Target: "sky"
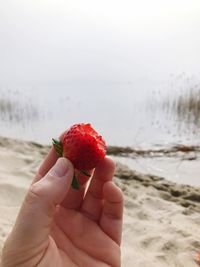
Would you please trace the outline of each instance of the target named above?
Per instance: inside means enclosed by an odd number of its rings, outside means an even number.
[[[200,43],[200,0],[151,0],[103,0],[99,1],[89,0],[0,0],[0,84],[27,82],[31,83],[66,82],[131,82],[138,79],[166,79],[171,74],[177,75],[184,72],[188,75],[199,75],[200,55],[199,51]]]

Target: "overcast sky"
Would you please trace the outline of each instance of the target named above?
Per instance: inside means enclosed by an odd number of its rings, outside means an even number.
[[[98,81],[132,81],[139,78],[146,77],[154,79],[168,77],[170,73],[178,74],[184,72],[188,75],[199,74],[200,66],[200,0],[194,0],[108,0],[18,0],[0,0],[0,83],[19,82],[31,82]]]

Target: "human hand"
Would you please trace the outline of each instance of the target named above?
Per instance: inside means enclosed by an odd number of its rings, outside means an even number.
[[[111,181],[114,174],[114,164],[112,160],[108,158],[103,159],[95,170],[90,185],[86,191],[86,185],[81,186],[80,190],[74,190],[71,186],[74,170],[72,164],[65,158],[58,158],[54,149],[52,148],[40,168],[25,198],[12,231],[5,243],[2,253],[1,267],[110,267],[120,267],[120,249],[122,226],[123,202],[123,196],[121,190]]]

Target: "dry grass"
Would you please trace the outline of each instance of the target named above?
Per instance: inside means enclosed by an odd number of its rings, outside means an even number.
[[[184,123],[186,123],[189,127],[189,125],[193,125],[200,126],[200,87],[199,85],[199,89],[197,88],[189,90],[173,99],[167,98],[162,104],[162,109],[166,112],[170,114],[170,116],[172,112],[177,118],[177,122]]]
[[[177,102],[177,113],[180,118],[184,119],[188,122],[191,122],[195,124],[200,124],[200,89],[198,90],[191,90],[188,95],[180,97]]]
[[[3,97],[5,98],[0,98],[0,116],[1,120],[16,123],[23,123],[27,121],[28,120],[33,120],[38,119],[39,115],[37,108],[32,104],[30,103],[25,103],[14,100],[7,98]]]

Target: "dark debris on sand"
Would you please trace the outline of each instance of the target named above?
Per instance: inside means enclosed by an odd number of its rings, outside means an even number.
[[[196,187],[188,185],[179,184],[169,181],[164,178],[154,175],[142,174],[136,171],[130,169],[126,166],[120,163],[117,163],[116,172],[115,171],[115,176],[125,181],[131,186],[135,186],[138,182],[139,183],[145,187],[149,186],[154,188],[162,192],[160,195],[163,199],[177,203],[184,207],[189,208],[192,210],[196,211],[200,211],[200,187]]]

